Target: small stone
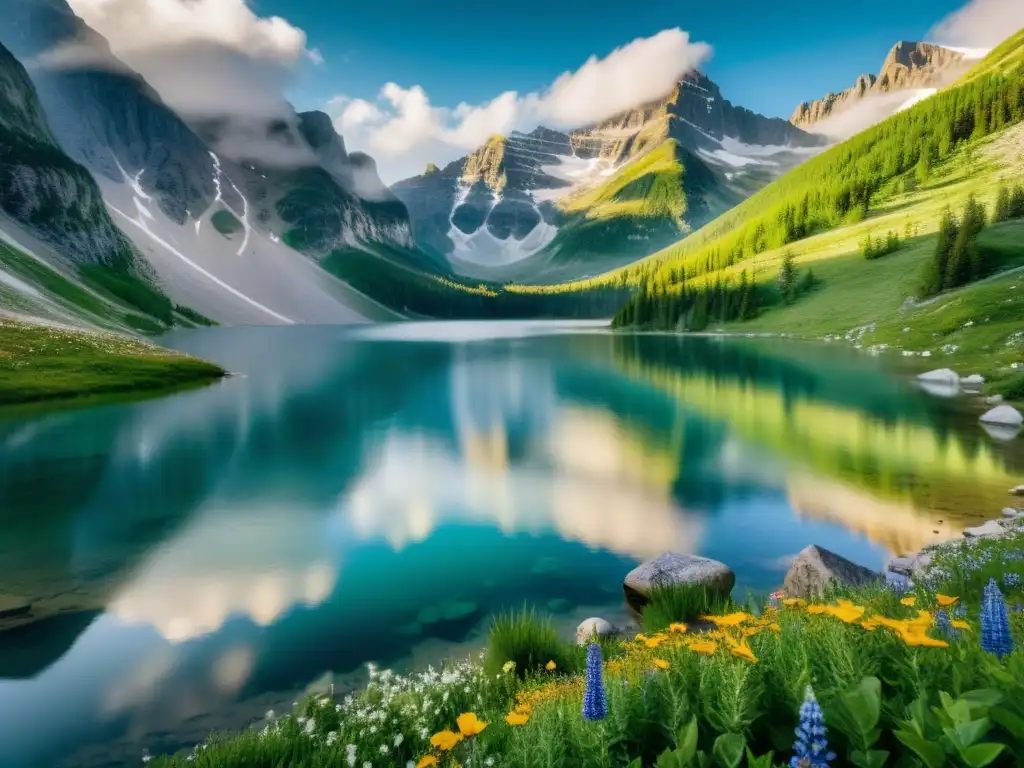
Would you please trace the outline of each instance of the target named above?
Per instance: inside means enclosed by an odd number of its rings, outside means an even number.
[[[981,525],[970,528],[964,530],[963,535],[969,538],[996,537],[1004,535],[1006,530],[998,521],[990,520]]]
[[[859,565],[837,554],[816,545],[810,545],[798,554],[784,579],[783,589],[787,596],[807,598],[822,595],[826,586],[857,586],[883,579],[881,574]]]
[[[984,414],[980,419],[983,423],[1014,427],[1020,427],[1024,421],[1024,417],[1021,413],[1011,406],[1005,404],[996,406]]]
[[[576,631],[576,643],[579,645],[586,645],[596,637],[597,639],[619,636],[619,631],[613,624],[602,618],[596,617],[586,619],[580,623]]]
[[[31,612],[32,604],[29,600],[19,597],[11,595],[0,595],[0,619],[16,618],[27,615]]]
[[[993,406],[1001,404],[1003,402],[1003,398],[1000,394],[995,394],[984,398],[984,402],[988,405],[992,405]]]
[[[1009,494],[1017,496],[1024,496],[1024,485],[1019,485],[1014,488],[1010,489]]]
[[[961,384],[968,387],[979,387],[984,384],[985,380],[984,377],[978,374],[972,374],[960,380]]]
[[[1011,518],[1021,516],[1021,511],[1013,508],[1007,507],[1002,510],[1002,515]]]

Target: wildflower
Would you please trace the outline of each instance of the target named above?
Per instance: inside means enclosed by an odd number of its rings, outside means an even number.
[[[936,599],[939,605],[943,607],[947,607],[953,605],[959,601],[959,598],[955,596],[947,596],[943,594],[936,594]]]
[[[795,731],[797,738],[793,748],[794,754],[790,762],[791,768],[827,768],[829,762],[835,758],[835,754],[827,751],[828,744],[823,712],[815,697],[812,687],[808,685],[806,689],[805,698],[800,710],[800,722]]]
[[[911,595],[903,598],[900,601],[900,603],[906,606],[910,607],[915,605],[916,601],[916,596]]]
[[[479,720],[475,713],[463,713],[456,720],[461,735],[467,737],[472,737],[477,735],[487,727],[489,723]]]
[[[987,652],[996,654],[1000,658],[1012,651],[1013,641],[1010,631],[1008,613],[1004,598],[994,578],[990,579],[984,590],[983,603],[980,617],[982,632],[981,643],[983,649]]]
[[[404,739],[404,735],[400,733],[394,736],[393,740],[393,744],[396,749],[403,743]]]
[[[675,622],[670,624],[669,629],[670,632],[676,632],[681,634],[687,632],[687,625],[684,623]]]
[[[1008,588],[1021,587],[1021,575],[1015,572],[1009,572],[1004,574],[1003,579],[1003,583],[1004,587]]]
[[[660,634],[650,638],[647,638],[644,642],[648,648],[657,648],[663,643],[666,638]]]
[[[600,645],[591,642],[587,650],[586,677],[585,689],[582,708],[582,715],[585,720],[592,721],[602,720],[607,714],[607,701],[602,674],[602,659]]]
[[[519,726],[524,725],[529,721],[530,717],[528,713],[516,710],[510,713],[506,717],[506,722],[512,726]]]
[[[935,615],[935,623],[937,628],[942,635],[948,639],[955,639],[959,637],[960,633],[954,628],[947,612],[943,610],[938,610]]]
[[[390,750],[387,744],[381,744],[379,750],[380,751],[382,755],[384,755],[388,754]]]
[[[657,658],[653,660],[654,666],[660,669],[665,670],[669,669],[669,662],[666,660],[661,658]]]
[[[798,608],[802,607],[807,604],[803,599],[797,598],[784,598],[782,601],[783,606],[790,608]]]
[[[346,747],[346,751],[347,755],[346,757],[347,763],[350,768],[354,767],[356,763],[356,752],[357,748],[355,744],[348,744]]]
[[[502,671],[506,674],[511,674],[515,669],[516,665],[515,661],[511,660],[503,664]]]
[[[754,617],[747,613],[743,612],[735,612],[721,616],[705,616],[704,619],[709,621],[720,627],[736,627],[747,621],[752,620]]]
[[[688,646],[692,652],[701,654],[710,655],[714,654],[717,650],[718,647],[716,642],[710,641],[693,641]]]
[[[455,747],[463,738],[462,733],[455,733],[450,730],[444,730],[431,736],[430,741],[431,745],[436,747],[444,751],[448,751]]]
[[[745,640],[732,644],[730,651],[732,655],[755,664],[758,660],[752,650]]]
[[[771,608],[778,610],[782,601],[784,597],[784,592],[780,591],[774,591],[769,596],[769,604]]]
[[[551,671],[555,670],[557,665],[556,664],[553,660],[549,660],[545,666],[545,670]]]

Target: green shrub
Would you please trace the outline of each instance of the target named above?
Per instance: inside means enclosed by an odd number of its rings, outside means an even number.
[[[642,624],[644,631],[650,633],[667,629],[673,623],[679,622],[684,623],[693,621],[701,616],[726,612],[733,606],[730,598],[708,590],[705,586],[685,584],[674,584],[654,588],[648,596],[648,601],[642,612]]]
[[[551,661],[555,662],[556,669],[572,668],[578,664],[577,655],[566,641],[561,640],[551,618],[539,616],[532,610],[523,610],[518,612],[499,615],[493,621],[488,637],[488,645],[485,658],[485,670],[491,674],[498,674],[507,662],[515,662],[515,673],[520,677],[542,670]]]
[[[1004,380],[997,383],[995,387],[996,392],[1001,395],[1004,399],[1012,401],[1024,401],[1024,372],[1020,372]]]
[[[158,289],[143,279],[123,268],[111,268],[99,266],[84,266],[80,268],[82,275],[88,282],[127,304],[160,321],[166,325],[173,324],[173,305],[170,299]]]

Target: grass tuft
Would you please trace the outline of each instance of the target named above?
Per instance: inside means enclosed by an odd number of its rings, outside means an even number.
[[[498,674],[508,662],[514,662],[516,675],[521,677],[540,671],[551,661],[555,662],[556,668],[576,667],[575,654],[570,646],[560,638],[551,617],[540,616],[533,610],[524,609],[517,612],[499,615],[494,620],[488,636],[488,646],[485,659],[485,668],[488,673]]]
[[[728,612],[732,606],[731,599],[700,585],[678,584],[655,587],[648,596],[648,602],[642,610],[642,625],[645,632],[657,632],[667,629],[672,623],[693,621],[702,616]]]

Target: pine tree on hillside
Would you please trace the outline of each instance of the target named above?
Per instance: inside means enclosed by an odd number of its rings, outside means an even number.
[[[784,300],[787,304],[792,302],[795,298],[796,276],[795,272],[794,257],[791,251],[786,251],[783,257],[783,261],[777,277],[777,286]]]
[[[927,266],[920,291],[923,296],[932,296],[937,294],[945,288],[949,261],[958,233],[958,224],[949,207],[944,209],[940,222],[934,254]]]
[[[1009,220],[1012,216],[1011,205],[1011,193],[1008,187],[1004,184],[1000,184],[997,195],[997,198],[993,215],[993,223]]]

